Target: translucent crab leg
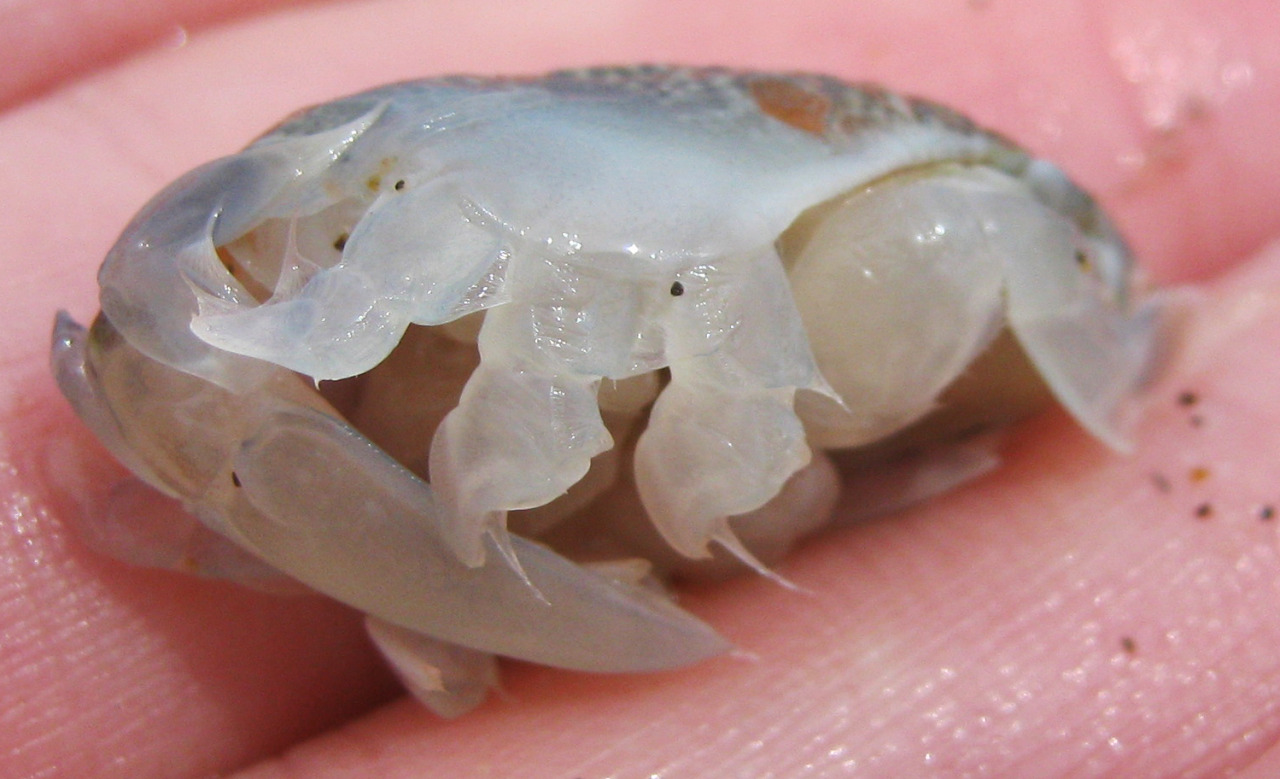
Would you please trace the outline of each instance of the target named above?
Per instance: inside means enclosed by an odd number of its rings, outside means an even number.
[[[282,410],[272,414],[235,457],[236,473],[249,502],[263,513],[264,519],[231,517],[231,525],[259,552],[275,565],[313,586],[384,620],[453,643],[550,665],[593,671],[640,671],[681,666],[723,651],[726,645],[711,629],[668,602],[638,587],[627,587],[571,563],[542,546],[513,535],[510,540],[532,587],[503,560],[490,537],[485,563],[474,568],[461,563],[439,536],[436,499],[429,487],[337,419],[309,410]]]
[[[709,557],[708,541],[716,541],[750,563],[755,564],[736,539],[728,524],[728,517],[757,509],[777,494],[788,478],[810,461],[802,425],[792,409],[793,388],[767,389],[736,393],[717,392],[701,384],[676,381],[673,368],[673,381],[658,398],[646,430],[637,444],[635,457],[636,479],[645,508],[668,543],[689,558]]]
[[[456,717],[478,706],[487,696],[489,689],[498,687],[498,672],[493,655],[442,642],[369,616],[365,625],[371,638],[410,692],[439,716]]]
[[[1129,258],[1126,250],[1100,213],[1087,214],[1087,220],[1101,225],[1082,225],[1067,217],[1082,218],[1080,214],[1066,214],[999,184],[990,184],[986,193],[972,195],[975,207],[984,213],[993,227],[992,242],[1003,263],[1006,281],[1008,321],[1016,337],[1056,397],[1088,431],[1121,452],[1129,447],[1125,435],[1127,405],[1148,377],[1158,344],[1160,297],[1156,295],[1135,306],[1127,291]]]
[[[643,504],[663,536],[676,550],[691,558],[709,557],[708,542],[715,540],[749,564],[762,568],[732,534],[727,517],[755,510],[777,494],[789,477],[808,463],[810,456],[802,423],[793,409],[797,388],[831,394],[815,363],[779,257],[770,249],[691,273],[680,299],[689,305],[674,312],[677,325],[669,332],[671,381],[659,396],[635,452],[636,482]]]
[[[446,416],[431,444],[430,477],[448,525],[441,528],[457,556],[469,565],[479,565],[486,559],[482,538],[487,534],[505,548],[505,510],[541,506],[562,494],[586,474],[592,458],[614,444],[601,419],[596,400],[597,378],[569,374],[549,375],[535,369],[481,362],[467,383],[458,406]]]
[[[311,277],[292,297],[273,298],[262,306],[219,309],[207,305],[190,325],[193,332],[207,343],[225,350],[282,365],[318,379],[343,378],[369,371],[390,353],[411,321],[427,324],[441,323],[458,315],[457,304],[501,257],[501,238],[468,216],[448,186],[430,184],[383,196],[368,210],[346,243],[342,262]]]
[[[154,198],[133,220],[109,253],[99,274],[103,312],[128,341],[152,358],[229,387],[245,387],[261,379],[261,370],[224,374],[214,349],[194,335],[189,326],[203,305],[235,309],[253,303],[244,289],[226,272],[214,248],[235,239],[266,218],[321,209],[326,203],[309,186],[341,153],[375,121],[381,109],[377,108],[344,125],[311,135],[280,139],[204,165],[179,179]]]
[[[72,320],[65,312],[59,312],[54,329],[51,362],[58,386],[79,415],[114,456],[136,474],[99,491],[77,483],[74,494],[80,513],[72,518],[83,541],[96,551],[133,565],[171,569],[208,577],[229,579],[250,587],[275,592],[297,592],[301,586],[191,516],[176,518],[172,514],[177,507],[175,491],[129,445],[94,380],[86,372],[87,330]]]

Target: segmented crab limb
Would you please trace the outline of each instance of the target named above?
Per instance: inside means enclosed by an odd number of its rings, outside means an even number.
[[[460,315],[458,304],[499,258],[502,246],[495,234],[469,220],[443,186],[424,186],[415,190],[388,194],[373,205],[347,241],[342,262],[311,277],[292,299],[273,299],[260,306],[231,311],[205,310],[191,322],[191,330],[206,342],[218,348],[281,365],[317,379],[339,379],[369,371],[393,350],[410,321],[434,325]]]
[[[817,367],[789,280],[777,253],[771,245],[752,253],[697,265],[679,276],[684,292],[672,303],[666,330],[666,353],[674,372],[679,367],[687,378],[706,384],[712,390],[741,387],[800,388],[835,396]]]
[[[99,273],[102,311],[131,344],[153,359],[227,386],[249,386],[260,378],[260,372],[223,373],[215,349],[195,336],[188,325],[199,312],[197,299],[200,294],[215,296],[239,306],[253,303],[246,291],[224,270],[213,248],[234,240],[262,221],[274,216],[319,210],[330,201],[313,180],[371,124],[376,111],[344,125],[315,135],[278,140],[240,154],[209,163],[180,178],[151,201],[128,226],[107,257]]]
[[[472,569],[460,562],[436,526],[442,514],[429,486],[399,465],[343,421],[295,375],[279,368],[253,391],[242,395],[151,360],[134,349],[101,317],[81,350],[55,350],[65,362],[63,373],[91,378],[99,414],[86,416],[123,425],[123,441],[160,486],[181,497],[205,524],[298,581],[386,620],[432,636],[482,650],[586,670],[622,671],[674,667],[724,651],[724,642],[707,626],[646,590],[618,584],[584,570],[542,546],[515,536],[508,539],[528,578],[506,565],[492,540],[487,541],[488,564]],[[247,358],[223,354],[223,370],[236,370]]]
[[[1122,290],[1108,284],[1108,277],[1114,273],[1107,243],[1079,233],[1072,223],[1038,202],[1002,192],[989,195],[988,214],[998,227],[1006,278],[1008,319],[1013,332],[1055,396],[1087,430],[1115,449],[1127,450],[1125,408],[1148,376],[1156,350],[1160,297],[1151,297],[1135,307]]]
[[[820,450],[813,450],[809,463],[790,477],[777,494],[757,509],[730,517],[729,524],[734,536],[748,552],[747,557],[731,549],[729,555],[714,555],[712,559],[689,559],[667,549],[649,553],[661,569],[682,579],[708,581],[741,575],[744,562],[783,586],[794,589],[801,589],[766,566],[777,565],[797,542],[831,524],[833,510],[841,490],[841,478],[828,455]]]
[[[662,598],[584,570],[542,546],[513,535],[510,540],[532,587],[498,555],[492,539],[485,539],[486,561],[472,568],[459,561],[437,524],[442,510],[431,489],[342,422],[321,414],[283,411],[273,414],[235,458],[243,492],[265,518],[250,524],[232,517],[236,530],[257,553],[311,586],[386,621],[444,640],[484,651],[562,667],[598,671],[634,671],[682,666],[725,650],[725,644],[711,629]]]
[[[841,525],[851,525],[914,506],[988,474],[1000,466],[999,445],[1002,439],[1001,430],[962,440],[924,446],[877,465],[845,468],[844,489],[858,501],[840,512],[839,521]]]
[[[275,363],[320,380],[341,378],[370,369],[386,357],[399,341],[408,325],[408,313],[380,296],[376,285],[362,274],[344,268],[319,273],[308,282],[299,296],[287,301],[231,311],[209,312],[207,305],[202,307],[202,313],[191,322],[190,329],[201,339],[219,349]]]
[[[498,673],[495,658],[489,654],[442,642],[373,617],[367,617],[365,623],[371,639],[407,688],[418,700],[439,716],[450,718],[464,714],[483,702],[489,690],[498,686]]]
[[[103,396],[99,378],[91,373],[87,355],[89,331],[70,317],[65,311],[58,311],[52,336],[51,365],[58,388],[71,404],[80,418],[119,462],[155,488],[173,498],[176,494],[127,443],[119,423]]]
[[[82,516],[76,522],[82,540],[94,550],[131,565],[167,569],[209,578],[225,579],[262,591],[278,594],[294,594],[306,591],[298,582],[254,556],[223,535],[208,528],[177,501],[161,494],[139,479],[129,478],[113,484],[105,494],[86,500]]]
[[[691,558],[709,557],[708,542],[715,540],[749,563],[760,567],[731,532],[727,517],[756,509],[775,496],[789,477],[810,460],[803,427],[793,410],[794,388],[759,388],[728,392],[699,383],[683,381],[678,366],[672,366],[673,380],[662,392],[651,411],[648,427],[637,442],[635,456],[636,483],[643,505],[663,537],[678,551]]]
[[[485,562],[483,538],[487,533],[502,545],[505,537],[505,511],[540,506],[559,496],[586,474],[592,457],[610,448],[613,442],[601,418],[596,399],[598,378],[568,374],[553,375],[518,365],[492,365],[483,360],[465,384],[458,406],[445,417],[433,439],[429,458],[430,480],[441,508],[440,531],[459,559],[472,566]]]
[[[814,450],[809,462],[790,477],[775,496],[757,509],[731,518],[731,524],[735,533],[755,557],[767,565],[775,565],[801,539],[828,525],[841,489],[841,477],[828,454],[820,450]]]
[[[498,301],[492,294],[482,302],[474,301],[461,311],[457,306],[503,257],[507,248],[501,230],[483,220],[445,181],[397,183],[366,212],[345,244],[342,265],[381,281],[378,293],[387,298],[405,302],[413,322],[421,325],[439,324]]]
[[[790,288],[777,255],[772,248],[693,268],[681,276],[684,289],[667,332],[671,379],[651,410],[648,426],[637,442],[635,461],[636,482],[642,502],[662,535],[676,550],[689,557],[709,557],[708,542],[715,540],[756,569],[765,570],[731,532],[728,517],[757,509],[776,495],[788,478],[810,460],[804,429],[793,408],[797,388],[831,393],[814,362]]]
[[[843,408],[810,394],[800,396],[798,408],[810,429],[811,441],[819,446],[848,447],[879,440],[935,410],[940,395],[990,346],[1005,320],[1002,260],[992,251],[984,212],[975,213],[974,195],[987,191],[966,168],[943,164],[928,171],[881,181],[823,206],[823,220],[812,227],[792,262],[791,279],[818,363],[847,405]],[[1006,187],[1020,186],[1006,175],[994,177]]]

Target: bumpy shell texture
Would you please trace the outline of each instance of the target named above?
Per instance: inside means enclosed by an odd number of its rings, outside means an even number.
[[[537,78],[444,78],[391,85],[299,112],[245,149],[192,171],[158,194],[125,230],[100,270],[102,312],[88,331],[63,316],[55,328],[53,362],[60,386],[83,419],[140,481],[182,501],[191,514],[159,559],[267,587],[291,579],[366,612],[372,637],[417,696],[442,714],[457,714],[484,699],[497,654],[586,671],[645,671],[687,665],[725,650],[724,640],[668,598],[662,584],[675,576],[719,575],[743,562],[763,572],[797,539],[828,523],[838,485],[868,484],[867,514],[909,504],[983,472],[996,461],[988,431],[1056,400],[1097,438],[1122,449],[1124,409],[1151,369],[1159,308],[1136,282],[1128,250],[1094,202],[1059,171],[942,107],[821,76],[653,67],[568,71]],[[89,522],[115,523],[116,555],[155,562],[156,534],[107,509]]]

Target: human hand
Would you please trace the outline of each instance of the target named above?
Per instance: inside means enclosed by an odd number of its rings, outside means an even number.
[[[5,512],[0,540],[0,775],[197,776],[243,768],[292,747],[288,758],[248,769],[246,776],[625,776],[1212,775],[1249,766],[1261,777],[1279,773],[1280,567],[1276,549],[1280,487],[1275,461],[1280,434],[1280,248],[1264,248],[1280,231],[1275,132],[1280,62],[1266,49],[1280,24],[1268,2],[1153,2],[961,3],[705,3],[693,12],[676,3],[558,3],[518,8],[386,0],[303,7],[193,34],[185,46],[93,72],[11,108],[0,120],[1,260],[10,274],[10,323],[0,343],[6,367],[0,433]],[[1053,412],[1016,428],[1000,471],[951,495],[899,515],[814,539],[780,567],[807,595],[750,577],[685,593],[682,602],[749,653],[655,676],[598,677],[508,663],[504,694],[459,721],[443,723],[407,700],[386,705],[396,690],[350,612],[317,598],[280,600],[225,585],[123,566],[91,554],[64,529],[68,478],[98,485],[118,473],[59,399],[46,370],[47,329],[58,306],[86,320],[96,308],[92,270],[127,219],[159,187],[196,163],[234,150],[293,109],[381,82],[448,72],[537,71],[576,64],[656,60],[818,70],[945,101],[1062,165],[1108,205],[1155,279],[1204,282],[1179,352],[1128,457],[1110,454]],[[138,3],[97,28],[61,15],[51,36],[91,38],[154,25]],[[68,61],[28,45],[22,83],[47,83]],[[4,11],[3,36],[36,35],[34,6]],[[45,0],[41,13],[75,8],[71,0]],[[192,11],[171,2],[174,19]]]

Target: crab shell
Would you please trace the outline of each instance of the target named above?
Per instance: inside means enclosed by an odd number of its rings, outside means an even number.
[[[54,366],[64,394],[117,457],[147,483],[185,502],[206,536],[227,539],[270,567],[370,614],[372,635],[417,692],[449,713],[475,702],[492,676],[491,653],[589,671],[638,671],[686,665],[726,649],[721,637],[643,582],[644,564],[581,565],[506,528],[511,512],[553,505],[589,472],[607,471],[577,510],[621,482],[676,553],[705,558],[712,540],[759,566],[729,518],[755,514],[787,539],[824,521],[831,502],[787,491],[830,465],[813,448],[868,449],[929,425],[942,397],[971,367],[1008,344],[1084,427],[1111,445],[1123,446],[1118,417],[1151,363],[1156,307],[1133,290],[1131,257],[1105,217],[1062,173],[944,108],[820,76],[644,67],[562,72],[535,79],[445,78],[387,86],[300,112],[241,152],[197,168],[158,194],[126,229],[100,271],[102,313],[90,332],[61,317],[54,336]],[[414,393],[380,400],[384,447],[335,388],[402,358],[412,341],[418,359],[400,374],[429,382],[436,371],[461,370],[442,413],[423,430],[408,421]],[[984,391],[1000,406],[1009,377],[997,372]],[[616,440],[626,456],[598,469]],[[604,556],[645,554],[621,545]]]

